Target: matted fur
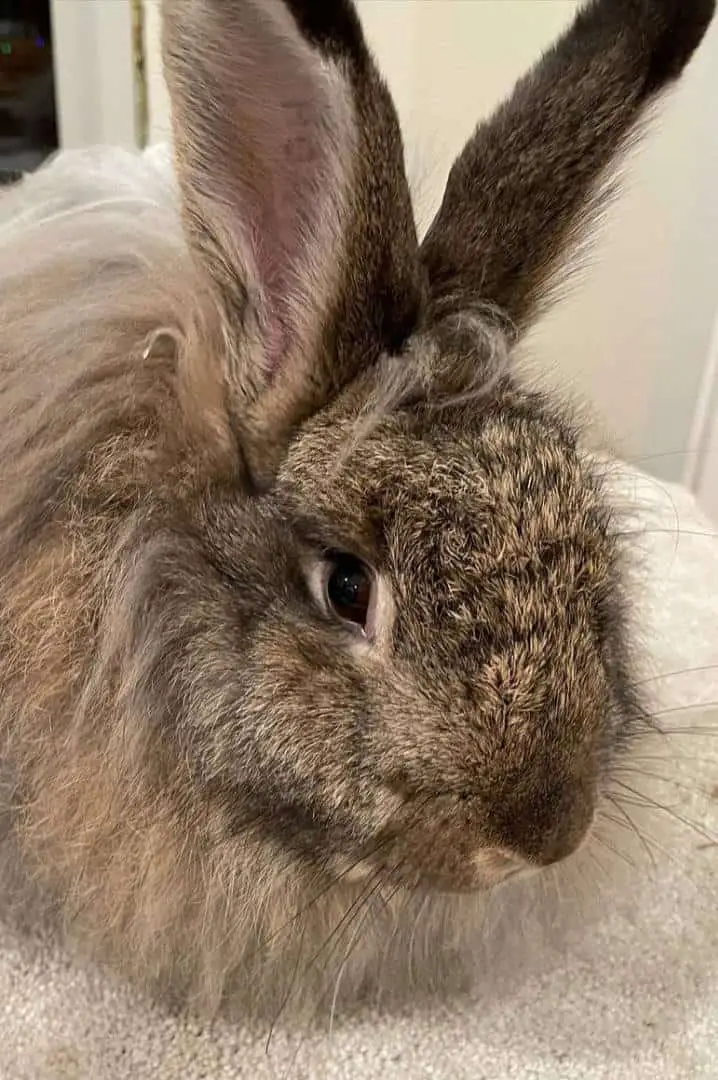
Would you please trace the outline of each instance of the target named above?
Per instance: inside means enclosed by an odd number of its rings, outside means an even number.
[[[534,867],[563,857],[580,841],[613,764],[649,727],[636,689],[621,551],[601,472],[582,453],[562,409],[523,388],[506,366],[511,338],[485,313],[497,304],[525,324],[528,292],[489,245],[482,274],[502,288],[484,293],[461,254],[458,217],[474,259],[476,240],[500,220],[511,200],[535,200],[536,238],[543,244],[551,222],[561,244],[574,233],[601,172],[663,83],[674,78],[706,29],[713,4],[631,3],[636,25],[624,21],[624,6],[597,0],[532,80],[554,79],[557,63],[569,93],[576,75],[584,158],[565,129],[543,131],[531,157],[529,185],[520,138],[494,164],[499,220],[469,193],[457,210],[455,188],[438,222],[450,217],[443,263],[441,223],[423,257],[406,212],[400,141],[385,90],[366,51],[351,5],[292,0],[266,55],[277,55],[277,101],[281,108],[293,64],[332,66],[332,79],[345,78],[362,149],[341,181],[353,186],[341,243],[320,252],[330,281],[327,293],[304,304],[300,289],[273,326],[272,281],[262,279],[260,254],[271,265],[280,252],[298,273],[308,251],[242,217],[250,178],[218,170],[219,210],[205,187],[207,162],[193,142],[205,116],[180,79],[170,80],[177,120],[197,108],[176,161],[185,201],[164,169],[122,152],[63,156],[0,200],[0,759],[7,882],[21,909],[33,897],[93,953],[197,1009],[213,1010],[223,1002],[272,1013],[332,1005],[379,989],[461,984],[486,910],[471,892],[502,879],[504,853]],[[370,651],[316,607],[302,570],[325,549],[345,545],[375,567],[392,595],[392,622]],[[192,28],[206,6],[218,37],[200,42],[218,78],[236,25],[243,34],[273,32],[260,0],[246,0],[253,17],[232,22],[232,4],[198,0],[166,5],[172,53],[191,48]],[[538,251],[529,215],[520,215],[533,303],[559,268],[553,234],[545,251]],[[317,346],[286,373],[280,346],[296,326]],[[600,81],[586,78],[588,54],[607,79],[612,69],[600,60],[621,57],[600,124],[591,105],[605,100]],[[550,204],[557,167],[564,169],[571,198]],[[517,130],[537,125],[523,88]],[[621,81],[631,82],[631,108],[622,101]]]

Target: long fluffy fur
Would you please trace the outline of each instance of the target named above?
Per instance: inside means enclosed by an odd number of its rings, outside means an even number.
[[[128,624],[150,586],[134,559],[134,540],[142,528],[141,494],[148,487],[191,486],[199,466],[184,402],[183,378],[201,362],[218,326],[197,321],[198,281],[181,231],[172,173],[163,161],[117,151],[65,154],[0,201],[0,324],[5,328],[2,342],[0,452],[4,467],[0,503],[1,607],[0,652],[4,693],[0,726],[0,755],[6,770],[4,841],[5,892],[13,894],[18,916],[47,889],[47,915],[75,928],[84,948],[112,951],[119,937],[125,945],[113,958],[133,974],[212,1011],[232,987],[235,1003],[273,1009],[285,994],[301,1002],[355,994],[383,971],[388,992],[392,973],[410,974],[426,987],[442,972],[460,983],[464,940],[484,917],[477,900],[430,900],[425,896],[387,898],[375,883],[325,887],[249,836],[233,843],[213,844],[214,823],[210,810],[193,843],[176,800],[174,778],[148,769],[148,761],[162,756],[151,735],[137,739],[123,720],[122,700],[134,705],[136,666],[127,662]],[[381,414],[397,397],[391,371],[375,405]],[[18,822],[10,813],[15,798],[32,792],[29,813]],[[33,880],[19,881],[18,842],[23,850],[23,876],[32,856]],[[439,958],[429,948],[440,926],[447,951]],[[115,717],[112,732],[93,722],[105,709]],[[70,476],[76,478],[71,500],[58,515]],[[83,689],[72,710],[61,707],[79,684]],[[120,617],[97,632],[103,609]],[[52,876],[46,876],[44,852],[52,852]],[[24,668],[32,654],[40,679]],[[296,952],[296,986],[292,987],[292,960]],[[350,940],[361,924],[361,946]],[[352,964],[343,964],[352,943]]]
[[[195,558],[205,538],[193,513],[210,492],[220,507],[223,491],[233,485],[240,501],[250,488],[213,359],[231,356],[226,310],[184,242],[173,177],[160,161],[110,151],[62,157],[0,200],[0,568],[0,744],[4,877],[23,917],[30,896],[94,953],[106,954],[134,976],[211,1012],[228,998],[254,1010],[275,1012],[334,1005],[377,987],[459,985],[472,964],[486,909],[483,901],[395,889],[380,872],[356,882],[346,868],[333,879],[292,854],[292,847],[249,818],[236,823],[214,767],[215,738],[230,764],[234,744],[220,728],[237,652],[222,634],[246,629],[229,598],[221,566]],[[412,222],[405,221],[403,264],[377,257],[377,235],[393,259],[397,247],[374,213],[378,205],[391,222],[395,188],[406,203],[400,169],[377,191],[369,154],[364,179],[369,193],[355,235],[377,297],[371,333],[344,350],[346,388],[370,354],[401,349],[413,335],[417,355],[408,380],[391,360],[372,372],[373,397],[358,397],[355,447],[393,410],[438,381],[449,405],[460,406],[501,380],[508,339],[490,320],[454,311],[448,338],[436,353],[417,331],[419,285]],[[366,62],[350,5],[336,4],[340,35],[372,113],[378,102],[396,159],[401,148],[386,100]],[[553,420],[525,421],[536,405],[521,399],[514,416],[494,418],[496,469],[529,428],[553,468],[558,441],[541,442]],[[368,309],[357,264],[350,260],[345,301],[361,325]],[[294,4],[311,40],[327,37],[326,8]],[[640,709],[626,690],[627,732],[635,736],[641,729]],[[334,747],[329,762],[342,797],[346,762]],[[272,699],[269,671],[252,704],[265,714]],[[327,348],[319,386],[326,401],[334,373]],[[570,455],[568,491],[581,494],[577,461]],[[245,533],[261,525],[261,508],[241,521]],[[204,731],[207,746],[192,760],[192,738]],[[301,765],[311,772],[315,747],[307,747]],[[560,488],[547,486],[559,518]],[[390,322],[383,320],[389,294],[396,301]],[[270,724],[257,724],[259,736],[277,736]],[[337,317],[335,347],[347,322]],[[423,747],[437,735],[429,721]],[[198,757],[210,776],[198,780]],[[336,790],[323,774],[329,802]],[[436,378],[444,359],[447,379]],[[467,362],[478,366],[467,381]]]
[[[204,355],[216,327],[197,323],[197,279],[181,232],[172,175],[163,162],[115,151],[63,156],[0,202],[0,324],[7,328],[3,344],[0,450],[5,469],[0,497],[0,557],[2,561],[0,647],[3,687],[0,756],[7,768],[4,852],[6,891],[13,891],[19,915],[48,888],[45,914],[75,928],[75,938],[91,951],[104,951],[134,976],[212,1012],[227,998],[252,1011],[331,1009],[362,994],[461,986],[477,963],[491,904],[484,899],[389,893],[379,877],[356,884],[340,881],[330,888],[251,834],[217,843],[222,826],[209,807],[202,826],[190,832],[177,794],[185,778],[162,773],[161,734],[146,730],[141,738],[125,719],[138,699],[141,655],[132,661],[131,626],[153,585],[135,559],[135,539],[142,531],[141,495],[146,486],[191,486],[199,466],[183,403],[183,378]],[[374,401],[361,412],[360,434],[417,389],[388,364]],[[485,343],[488,385],[504,371],[505,339],[488,319],[462,328]],[[23,883],[8,872],[19,841],[34,870]],[[10,824],[13,793],[26,798],[32,792],[29,814]],[[68,476],[81,477],[58,521]],[[92,722],[105,709],[114,719],[112,731]],[[61,706],[79,684],[83,688],[72,710]],[[27,656],[34,656],[40,679],[25,670]],[[528,902],[525,884],[513,900],[520,907]],[[103,609],[116,616],[97,632]],[[50,878],[44,869],[44,852],[52,853]]]
[[[146,485],[191,486],[198,465],[182,405],[182,377],[208,348],[196,315],[197,280],[180,229],[174,184],[163,163],[113,151],[63,156],[0,202],[0,324],[7,328],[3,342],[0,453],[5,469],[0,497],[0,558],[7,571],[0,584],[3,699],[0,752],[18,796],[33,792],[28,816],[5,828],[6,889],[13,890],[19,915],[46,885],[49,915],[73,927],[84,948],[112,953],[118,939],[125,945],[111,957],[132,973],[211,1012],[228,996],[238,1005],[271,1012],[285,998],[293,1013],[319,1001],[324,1010],[373,987],[390,997],[400,987],[460,986],[474,964],[488,910],[484,899],[389,893],[378,877],[358,884],[339,882],[331,888],[250,835],[217,844],[220,825],[209,808],[202,827],[190,833],[175,795],[184,779],[162,774],[160,736],[125,725],[122,703],[132,710],[141,673],[128,653],[133,615],[153,586],[134,559],[134,542],[142,527],[141,494]],[[398,381],[391,363],[367,414],[379,418],[417,388]],[[505,348],[489,320],[467,328],[486,343],[489,377],[504,369]],[[19,839],[25,860],[31,854],[34,880],[22,884],[7,872]],[[82,478],[57,522],[67,477]],[[92,721],[105,709],[115,718],[111,732]],[[74,708],[63,711],[63,699],[83,686]],[[28,655],[34,656],[40,679],[24,669]],[[43,853],[52,852],[53,875],[46,878]],[[97,633],[103,609],[116,617]]]
[[[0,323],[4,329],[0,361],[2,404],[0,447],[3,463],[0,523],[2,629],[0,635],[4,689],[1,752],[19,787],[29,783],[34,794],[30,840],[41,879],[44,847],[73,834],[82,840],[66,851],[62,875],[75,884],[67,908],[79,911],[102,891],[106,923],[131,927],[130,938],[152,940],[162,922],[184,919],[193,886],[201,893],[206,879],[190,852],[181,872],[169,850],[185,841],[162,793],[142,790],[144,745],[128,746],[120,726],[112,734],[125,745],[119,757],[100,738],[92,745],[92,716],[104,707],[116,673],[111,642],[105,642],[108,656],[93,656],[98,619],[113,586],[121,605],[123,589],[133,590],[131,562],[124,580],[107,571],[120,560],[123,541],[131,552],[136,509],[145,485],[160,483],[166,490],[190,482],[197,466],[182,404],[182,358],[197,332],[196,280],[181,232],[170,172],[119,150],[63,155],[0,202]],[[61,706],[74,680],[85,683],[78,707],[68,712]],[[57,515],[69,477],[81,478],[62,514]],[[27,655],[35,656],[42,679],[27,678]],[[163,898],[177,896],[174,915]],[[59,758],[47,753],[47,741],[53,741]],[[119,789],[128,797],[121,806],[115,802]],[[127,826],[122,839],[117,833],[120,820]],[[52,725],[66,723],[61,738]],[[180,349],[160,347],[169,339]],[[91,862],[100,873],[85,873]],[[153,827],[142,829],[150,813]]]

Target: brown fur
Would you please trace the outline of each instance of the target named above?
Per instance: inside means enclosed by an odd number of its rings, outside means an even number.
[[[286,994],[294,1006],[361,993],[392,967],[426,985],[440,971],[456,980],[479,909],[472,892],[500,883],[509,871],[552,864],[581,845],[614,763],[649,727],[633,681],[622,559],[601,477],[580,450],[576,433],[555,404],[523,389],[506,365],[503,334],[481,313],[498,304],[520,328],[534,310],[601,177],[652,96],[683,67],[710,19],[713,3],[636,2],[625,21],[614,0],[597,0],[464,153],[428,241],[420,252],[410,216],[397,122],[348,2],[165,0],[166,56],[174,109],[187,246],[181,237],[173,192],[64,211],[51,200],[63,182],[60,162],[6,198],[0,254],[0,568],[0,735],[7,859],[61,920],[131,974],[208,1010],[229,999],[276,1012]],[[363,645],[314,603],[304,569],[338,547],[370,562],[391,599],[381,637]],[[252,98],[252,57],[266,59],[264,99]],[[296,146],[279,142],[270,124],[298,126]]]

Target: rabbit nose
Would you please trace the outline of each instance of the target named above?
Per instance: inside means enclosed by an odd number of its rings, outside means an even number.
[[[532,791],[505,803],[497,814],[493,815],[496,832],[502,847],[534,864],[546,866],[559,862],[571,855],[583,844],[593,823],[595,811],[594,793],[589,787],[564,784]]]

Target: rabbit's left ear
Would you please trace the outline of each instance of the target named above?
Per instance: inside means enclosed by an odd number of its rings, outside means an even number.
[[[397,348],[416,325],[422,301],[422,280],[413,215],[404,170],[401,136],[393,105],[365,44],[355,10],[348,0],[164,0],[164,59],[172,106],[177,164],[189,241],[220,303],[226,330],[221,368],[232,426],[238,433],[257,483],[269,483],[293,430],[384,350]]]

